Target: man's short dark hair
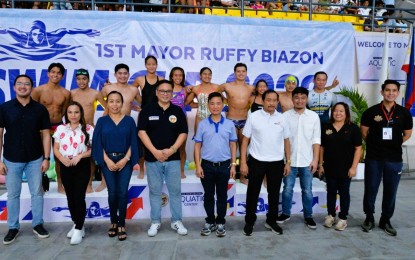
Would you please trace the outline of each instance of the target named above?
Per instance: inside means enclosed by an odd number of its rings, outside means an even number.
[[[397,86],[399,92],[400,88],[400,83],[398,81],[394,80],[386,79],[388,80],[385,80],[383,84],[381,86],[381,90],[384,91],[384,90],[386,86],[386,85],[391,84],[393,84]]]
[[[126,69],[128,73],[129,71],[129,66],[125,64],[121,63],[116,65],[114,70],[115,72],[115,74],[118,70],[122,69]]]
[[[244,67],[247,71],[247,65],[243,63],[236,63],[234,67],[234,73],[238,67]]]
[[[165,84],[166,84],[170,85],[173,90],[174,87],[173,82],[165,79],[158,81],[157,86],[156,84],[156,89],[158,89],[160,85]]]
[[[275,90],[269,89],[265,91],[262,95],[262,100],[265,101],[266,96],[271,93],[275,93],[277,96],[277,101],[279,101],[279,95]]]
[[[216,97],[222,98],[221,99],[223,103],[223,96],[218,92],[213,92],[209,94],[208,98],[208,102],[212,99]]]
[[[303,87],[297,87],[293,90],[292,94],[293,98],[296,94],[304,94],[308,97],[309,92],[308,89],[307,89]]]
[[[328,76],[326,72],[322,71],[319,71],[315,73],[314,76],[314,81],[318,75],[321,74],[325,75],[327,80]]]
[[[59,72],[63,75],[62,76],[65,74],[65,70],[64,66],[60,63],[51,63],[48,68],[48,72],[49,72],[55,67],[56,67],[61,71]]]
[[[33,81],[29,76],[25,74],[20,74],[22,75],[18,75],[15,79],[14,81],[14,85],[15,87],[17,80],[20,78],[24,78],[22,77],[27,78],[28,78],[31,84],[31,87],[33,87]]]

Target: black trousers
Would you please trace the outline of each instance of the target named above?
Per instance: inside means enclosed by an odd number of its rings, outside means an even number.
[[[336,216],[336,207],[337,193],[340,197],[340,206],[339,219],[347,220],[350,204],[350,187],[351,179],[346,177],[342,178],[333,178],[328,175],[326,176],[327,188],[327,207],[328,213],[334,217]]]
[[[86,208],[85,195],[90,176],[90,158],[88,157],[80,160],[76,166],[67,167],[60,163],[61,169],[61,175],[62,183],[66,192],[68,205],[72,220],[75,224],[75,228],[81,230],[85,222]]]
[[[279,161],[267,162],[260,161],[249,155],[248,163],[249,171],[248,179],[249,177],[246,199],[246,213],[245,220],[246,224],[254,226],[257,217],[256,215],[258,199],[263,181],[265,175],[267,178],[268,206],[267,221],[275,222],[278,216],[278,210],[280,189],[283,177],[284,168],[284,164],[283,160]]]
[[[226,222],[225,218],[227,209],[227,189],[230,176],[230,162],[219,165],[214,165],[210,162],[203,160],[202,161],[201,165],[204,172],[204,178],[201,178],[201,182],[203,186],[204,190],[204,206],[207,216],[206,223],[213,224],[225,224]],[[214,211],[215,203],[215,190],[216,192],[216,201],[217,215],[216,220]]]

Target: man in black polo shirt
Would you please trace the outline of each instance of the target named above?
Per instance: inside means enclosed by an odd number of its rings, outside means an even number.
[[[156,88],[156,95],[159,101],[150,104],[143,109],[139,116],[138,124],[139,136],[145,148],[145,162],[149,187],[149,191],[151,210],[150,214],[152,223],[147,235],[151,237],[156,236],[161,224],[162,190],[164,180],[166,182],[170,198],[170,209],[172,217],[171,228],[177,231],[178,235],[187,235],[187,230],[182,223],[181,184],[180,159],[179,148],[187,138],[188,129],[186,117],[181,109],[170,102],[173,90],[173,83],[167,80],[160,80]]]
[[[394,80],[385,80],[381,92],[383,99],[381,103],[373,106],[366,110],[363,115],[361,121],[361,130],[363,139],[366,140],[365,177],[365,186],[363,206],[366,218],[362,226],[363,231],[368,232],[374,228],[375,224],[374,220],[375,204],[377,194],[380,183],[383,177],[383,196],[381,217],[379,223],[379,227],[385,231],[388,235],[396,236],[397,232],[391,225],[390,220],[394,213],[397,190],[402,170],[402,143],[409,139],[412,133],[413,123],[411,114],[403,107],[395,103],[395,101],[399,94],[400,83]]]
[[[33,85],[33,80],[26,75],[18,75],[14,82],[14,90],[16,93],[16,98],[4,103],[0,107],[0,154],[3,147],[3,134],[5,128],[3,161],[0,161],[0,174],[6,175],[6,185],[8,194],[7,198],[8,222],[9,230],[3,241],[6,245],[14,242],[20,227],[19,222],[20,200],[21,187],[23,170],[26,174],[31,195],[32,209],[32,220],[33,232],[41,238],[45,238],[49,237],[49,233],[43,228],[43,205],[42,172],[46,171],[49,167],[51,141],[49,131],[50,125],[49,114],[46,108],[39,103],[32,100],[30,96]]]

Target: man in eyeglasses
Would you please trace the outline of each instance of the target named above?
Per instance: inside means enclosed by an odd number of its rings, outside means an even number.
[[[138,121],[138,134],[145,149],[144,156],[147,173],[151,211],[150,215],[152,223],[148,231],[148,236],[152,237],[156,236],[161,225],[162,192],[163,182],[165,181],[169,194],[170,199],[171,223],[171,229],[176,230],[179,235],[187,235],[187,231],[182,222],[181,181],[180,158],[179,148],[187,138],[188,128],[186,117],[181,108],[171,103],[173,88],[173,82],[166,80],[160,80],[156,88],[156,94],[158,101],[148,104],[140,113]]]
[[[46,171],[49,167],[51,143],[51,138],[49,133],[50,123],[48,111],[43,105],[33,100],[30,96],[33,89],[33,82],[31,78],[26,75],[18,75],[14,82],[14,89],[17,97],[0,105],[0,155],[2,154],[4,129],[6,129],[4,140],[3,160],[0,160],[0,174],[6,175],[6,185],[8,194],[7,199],[8,224],[9,230],[2,243],[6,245],[14,242],[19,232],[20,196],[23,170],[26,174],[31,195],[32,209],[32,222],[33,232],[40,238],[45,238],[49,237],[49,233],[43,228],[43,205],[42,172]]]
[[[48,109],[51,124],[50,135],[52,136],[56,129],[62,122],[63,117],[70,100],[70,92],[64,87],[60,85],[60,81],[63,79],[65,72],[64,66],[60,63],[51,63],[48,68],[48,82],[45,84],[34,88],[31,94],[32,98],[36,101],[44,105]],[[64,194],[64,190],[61,179],[59,163],[55,163],[55,169],[57,176],[58,192]],[[57,161],[57,158],[54,159]]]
[[[89,78],[89,72],[85,69],[78,69],[76,72],[76,80],[78,88],[71,91],[71,99],[81,104],[83,108],[85,120],[87,124],[94,126],[94,118],[95,112],[99,102],[105,109],[106,107],[106,102],[103,97],[102,93],[94,89],[91,89],[89,86],[90,79]],[[91,162],[91,177],[87,189],[87,193],[93,192],[92,185],[92,180],[95,173],[95,164]],[[104,178],[102,178],[101,188],[106,186]]]

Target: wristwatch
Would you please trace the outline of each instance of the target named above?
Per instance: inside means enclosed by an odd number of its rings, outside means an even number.
[[[45,157],[42,159],[49,161],[50,161],[50,157]]]

